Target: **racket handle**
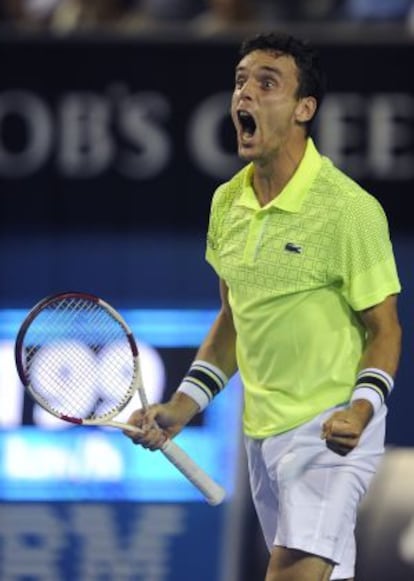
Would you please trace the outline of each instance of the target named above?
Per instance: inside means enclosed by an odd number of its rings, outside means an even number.
[[[161,450],[170,462],[197,488],[198,488],[210,505],[217,505],[221,503],[225,496],[225,490],[213,480],[176,444],[171,440],[167,440],[162,447]]]

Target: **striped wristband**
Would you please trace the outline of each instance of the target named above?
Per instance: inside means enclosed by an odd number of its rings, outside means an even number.
[[[228,381],[227,377],[219,368],[208,362],[200,360],[196,360],[192,364],[189,370],[177,390],[177,391],[185,394],[192,398],[199,406],[202,412],[212,400],[224,387]]]
[[[368,400],[372,405],[374,409],[374,414],[379,410],[393,389],[394,383],[393,378],[385,371],[375,368],[368,368],[361,370],[358,374],[353,393],[351,398],[351,402],[360,399]]]

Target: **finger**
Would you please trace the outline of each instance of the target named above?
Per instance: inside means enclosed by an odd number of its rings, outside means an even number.
[[[140,441],[146,434],[149,428],[145,426],[145,418],[143,413],[139,412],[140,413],[134,412],[129,418],[126,423],[128,427],[126,427],[122,430],[123,434],[130,438],[134,440]]]
[[[348,440],[357,439],[360,435],[358,431],[354,430],[350,430],[349,428],[345,431],[342,429],[332,429],[332,430],[329,435],[329,438],[333,439],[342,440]]]
[[[144,432],[142,429],[134,425],[129,426],[131,427],[125,428],[122,431],[124,435],[131,438],[135,438],[138,434],[143,434]]]
[[[336,422],[341,421],[342,421],[339,415],[342,412],[336,412],[328,418],[322,425],[321,427],[323,438],[324,438],[328,437],[330,433],[331,434],[333,426]]]
[[[143,429],[148,430],[151,428],[157,427],[157,416],[159,413],[158,405],[154,405],[146,409],[143,415],[142,420],[142,425]]]
[[[135,435],[132,439],[133,443],[138,444],[147,449],[154,450],[160,449],[166,441],[167,437],[165,433],[157,427],[152,427],[147,430],[141,435]]]
[[[321,434],[321,439],[326,439],[331,435],[332,425],[331,421],[327,421],[322,425]]]
[[[351,424],[348,420],[334,420],[330,428],[330,435],[333,437],[354,438],[359,437],[360,433],[356,426]]]
[[[136,434],[138,430],[139,431],[142,431],[142,428],[137,422],[133,422],[130,418],[126,423],[125,429],[124,427],[122,431],[125,435],[129,437]]]
[[[143,434],[143,415],[141,410],[136,410],[131,414],[126,423],[131,426],[122,430],[123,434],[131,439],[136,437],[138,433],[139,434]]]
[[[141,410],[136,410],[131,414],[127,420],[127,423],[133,425],[131,426],[141,427],[144,415],[144,410],[140,409]]]
[[[327,439],[330,433],[328,428],[327,428],[323,426],[322,428],[321,435],[321,439]]]
[[[350,437],[331,437],[325,441],[328,448],[333,450],[337,452],[338,450],[343,452],[346,451],[348,452],[354,449],[358,445],[359,439],[358,437],[348,438]]]

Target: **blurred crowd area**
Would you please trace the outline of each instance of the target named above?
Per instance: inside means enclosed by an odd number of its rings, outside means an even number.
[[[267,26],[283,22],[313,23],[318,22],[379,23],[406,23],[414,32],[414,0],[0,0],[0,19],[3,30],[44,30],[60,33],[82,30],[101,29],[132,31],[162,29],[167,27],[182,26],[197,33],[207,35],[229,31],[245,26]]]

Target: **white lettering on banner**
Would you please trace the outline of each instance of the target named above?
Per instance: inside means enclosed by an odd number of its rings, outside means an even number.
[[[4,339],[0,344],[0,427],[15,427],[21,425],[23,417],[23,397],[24,389],[17,375],[14,358],[14,342]],[[142,374],[149,403],[155,403],[161,401],[164,393],[166,378],[165,365],[160,355],[156,349],[149,345],[139,342],[140,359]],[[33,419],[35,424],[47,428],[66,428],[71,425],[57,418],[56,418],[36,404],[33,411]],[[116,418],[121,421],[126,421],[133,410],[141,406],[138,395],[134,395],[130,402],[120,413]],[[55,363],[61,368],[72,363],[67,361],[66,351],[62,351],[61,356],[56,356]],[[107,350],[97,362],[103,368],[108,360],[112,360],[111,351]],[[84,346],[88,353],[92,354],[91,350],[86,346]],[[60,369],[55,369],[57,374]]]
[[[373,178],[385,180],[408,180],[414,176],[414,96],[402,93],[380,93],[367,97],[354,93],[332,93],[326,96],[317,118],[317,131],[318,143],[322,151],[332,159],[336,164],[355,178]]]
[[[119,481],[126,472],[122,455],[101,433],[89,434],[83,438],[82,446],[65,447],[58,441],[52,442],[48,445],[35,445],[20,432],[9,436],[4,446],[4,456],[2,460],[2,469],[9,479],[28,480],[63,479],[87,482],[105,480]],[[101,462],[104,457],[106,462]]]
[[[177,505],[173,506],[143,506],[136,516],[126,542],[121,541],[115,525],[112,511],[107,507],[101,505],[89,507],[87,512],[79,505],[75,505],[72,513],[73,521],[73,533],[78,534],[83,542],[83,548],[76,578],[88,580],[99,579],[105,576],[109,579],[134,579],[138,581],[162,581],[168,578],[170,555],[171,551],[170,544],[173,537],[181,535],[185,532],[185,509]]]
[[[72,92],[63,98],[59,105],[59,123],[60,127],[59,136],[60,143],[57,149],[57,161],[63,175],[70,177],[85,178],[92,177],[100,174],[110,165],[115,153],[115,149],[110,130],[111,114],[110,105],[104,97],[91,93],[76,94]]]
[[[55,581],[61,578],[61,570],[58,562],[60,553],[64,549],[67,542],[66,533],[66,524],[62,519],[58,519],[53,511],[45,505],[12,505],[2,504],[0,508],[0,547],[2,548],[0,562],[0,578],[9,581],[20,581],[24,579],[33,579],[45,581]]]
[[[363,132],[362,121],[365,115],[365,101],[363,97],[356,94],[330,94],[326,96],[317,117],[317,134],[318,144],[322,152],[341,168],[345,168],[355,176],[361,173],[361,143],[363,139]]]
[[[119,116],[119,127],[121,134],[135,148],[121,149],[116,162],[116,167],[121,174],[132,179],[148,179],[156,176],[164,170],[171,160],[172,143],[170,138],[166,133],[154,120],[160,120],[164,121],[171,115],[170,105],[166,98],[158,93],[146,92],[128,96],[118,102]]]
[[[52,160],[62,176],[72,179],[80,178],[93,179],[112,169],[129,180],[150,180],[161,174],[172,163],[175,135],[169,135],[164,124],[174,116],[168,96],[158,92],[144,91],[132,94],[125,84],[110,85],[100,94],[89,91],[65,93],[54,105],[30,91],[11,90],[0,93],[0,176],[17,179],[26,177],[40,170]],[[328,93],[316,120],[316,137],[321,150],[339,166],[355,178],[368,178],[386,180],[410,180],[414,175],[414,96],[408,93],[377,93],[366,95],[355,93]],[[218,92],[199,102],[193,109],[188,111],[186,119],[178,118],[172,129],[178,135],[183,128],[186,133],[188,161],[202,172],[216,179],[226,179],[241,167],[236,154],[226,151],[219,132],[229,113],[230,92]],[[26,138],[17,150],[6,125],[12,117],[25,129]]]
[[[158,124],[158,120],[165,120],[170,112],[169,102],[160,94],[151,92],[129,95],[126,87],[121,85],[109,88],[107,97],[89,93],[72,93],[62,99],[59,105],[60,148],[58,146],[58,164],[63,175],[68,177],[83,178],[98,176],[112,165],[122,174],[133,179],[148,179],[160,173],[169,162],[171,146],[167,135]]]
[[[11,119],[18,120],[24,125],[26,138],[24,143],[16,151],[15,148],[8,148],[6,143],[0,138],[0,175],[12,178],[21,178],[33,174],[47,162],[52,146],[54,130],[53,121],[51,117],[48,104],[40,97],[31,92],[14,90],[0,93],[0,136],[4,133],[3,127],[6,121]]]
[[[130,179],[149,179],[163,171],[170,161],[172,148],[170,138],[158,121],[164,121],[170,114],[169,101],[160,93],[146,92],[130,95],[126,86],[109,86],[106,94],[98,94],[91,92],[68,92],[53,106],[41,97],[29,91],[7,91],[0,94],[0,175],[11,178],[22,178],[39,171],[54,155],[61,174],[66,177],[92,179],[112,167]],[[13,116],[24,127],[27,138],[17,151],[9,142],[10,137],[4,129],[4,124]],[[57,115],[53,112],[56,107]]]
[[[2,548],[0,562],[0,578],[15,581],[25,578],[53,581],[60,579],[75,579],[79,581],[90,581],[102,579],[133,579],[137,581],[165,581],[169,578],[173,557],[172,543],[174,538],[186,534],[186,507],[177,505],[147,506],[141,505],[129,507],[128,526],[120,532],[121,515],[116,506],[104,505],[72,504],[68,503],[61,508],[46,504],[0,505],[0,544]]]
[[[212,96],[201,102],[190,119],[188,131],[189,153],[194,156],[194,160],[198,167],[207,174],[215,178],[228,179],[230,175],[242,168],[236,152],[231,154],[223,150],[220,141],[220,126],[229,114],[229,109],[231,97],[231,93],[223,92]]]
[[[371,127],[370,138],[372,143],[367,147],[370,154],[369,165],[377,177],[385,179],[390,176],[396,179],[410,179],[414,177],[414,97],[406,94],[394,94],[390,96],[386,94],[378,94],[373,101],[370,111]]]

